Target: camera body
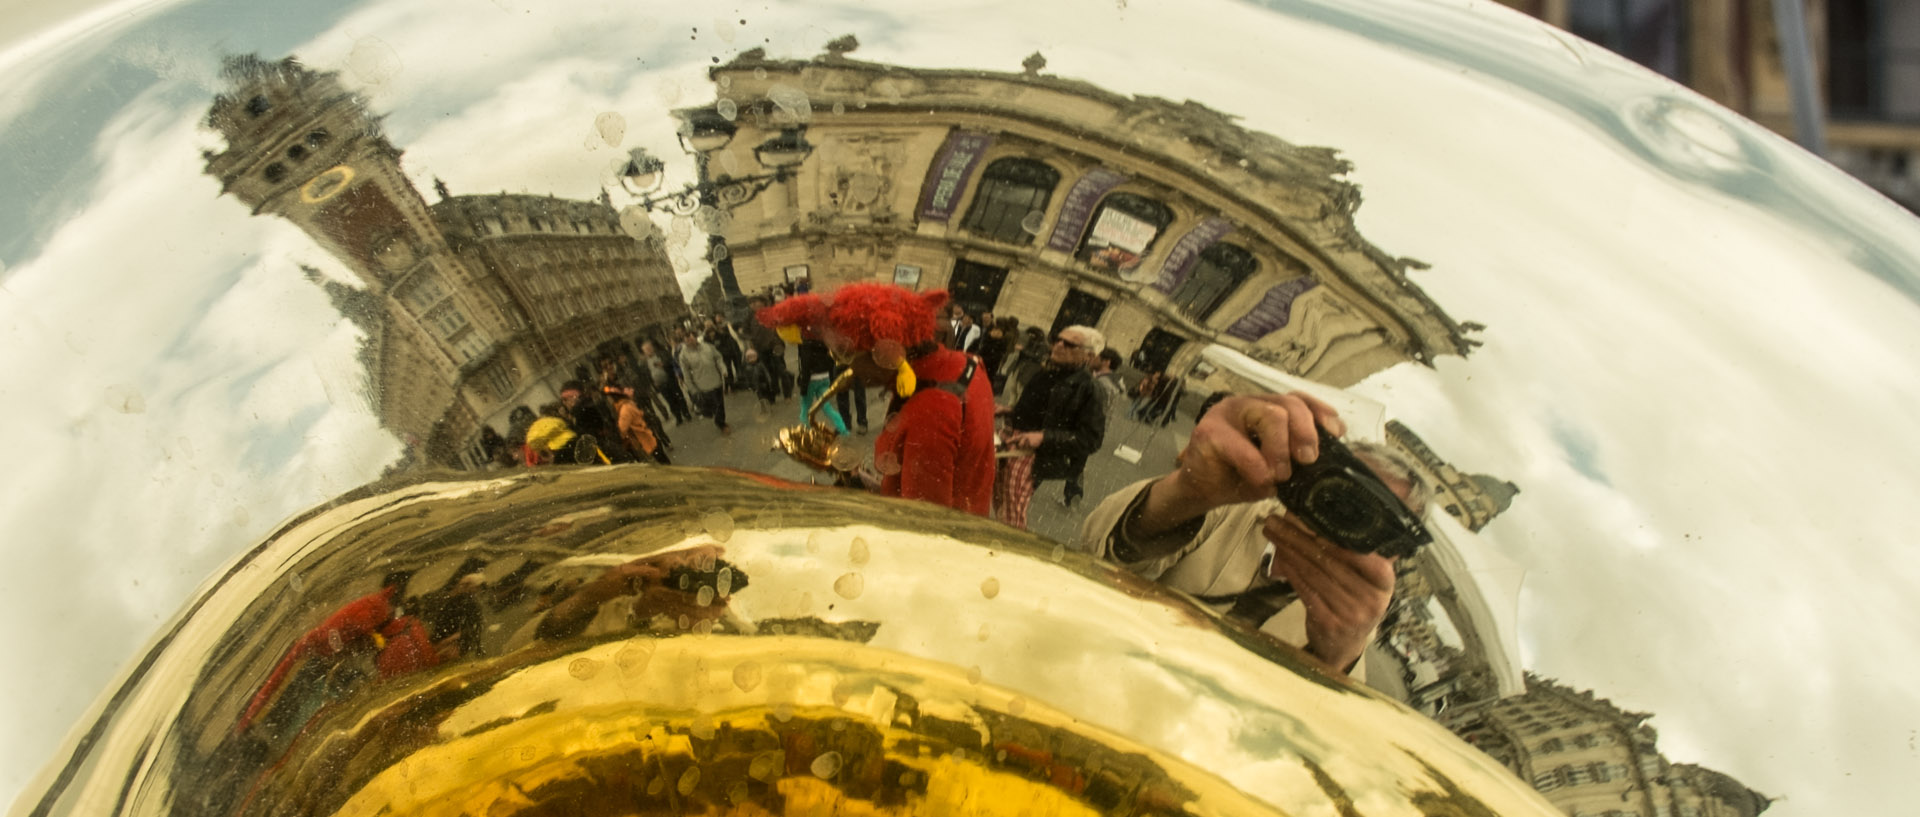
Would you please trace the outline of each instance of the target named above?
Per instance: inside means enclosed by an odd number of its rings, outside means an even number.
[[[1343,443],[1319,427],[1319,457],[1311,464],[1294,463],[1291,477],[1277,486],[1277,496],[1291,514],[1298,516],[1311,530],[1342,548],[1359,553],[1375,553],[1388,557],[1408,557],[1433,539],[1421,520]]]
[[[683,565],[672,568],[665,580],[666,587],[695,594],[702,586],[714,589],[718,598],[725,598],[748,585],[748,576],[742,570],[723,559],[715,559],[710,567],[703,569]]]

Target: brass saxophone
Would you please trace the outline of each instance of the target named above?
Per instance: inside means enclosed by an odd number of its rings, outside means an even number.
[[[816,470],[834,474],[838,483],[845,485],[859,484],[855,473],[863,460],[858,450],[843,444],[839,435],[830,424],[818,420],[815,415],[828,401],[855,385],[857,375],[849,368],[834,379],[827,389],[809,405],[802,423],[779,430],[773,447],[786,453],[796,460]]]

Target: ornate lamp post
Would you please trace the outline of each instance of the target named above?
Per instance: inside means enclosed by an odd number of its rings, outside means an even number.
[[[709,156],[730,144],[738,127],[712,107],[680,112],[683,122],[678,134],[683,150],[695,157],[698,179],[674,191],[656,192],[664,180],[664,163],[642,148],[634,148],[620,174],[620,183],[628,193],[638,198],[637,205],[650,212],[663,210],[689,216],[707,207],[716,213],[728,212],[750,201],[771,186],[794,178],[797,167],[809,157],[814,147],[805,139],[804,126],[788,127],[753,149],[755,159],[767,172],[737,177],[725,174],[714,176],[709,173]],[[709,235],[709,257],[724,292],[730,301],[742,296],[718,227],[706,225]]]

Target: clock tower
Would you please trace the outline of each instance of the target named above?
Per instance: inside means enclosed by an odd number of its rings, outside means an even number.
[[[428,441],[464,432],[443,422],[456,404],[472,403],[458,392],[471,375],[494,363],[513,330],[503,304],[485,294],[468,264],[450,248],[445,231],[400,167],[401,152],[388,141],[363,97],[344,88],[336,73],[312,71],[291,58],[273,62],[250,55],[227,59],[224,70],[229,90],[215,98],[206,123],[226,138],[227,150],[207,153],[206,172],[257,215],[273,215],[295,223],[350,270],[382,307],[380,327],[366,327],[378,352],[372,375],[374,405],[388,424],[410,441]]]
[[[311,71],[291,58],[272,63],[251,55],[227,59],[225,73],[232,90],[215,98],[207,123],[227,139],[227,151],[208,155],[207,172],[257,214],[272,214],[296,223],[357,273],[371,290],[384,294],[422,262],[446,255],[446,243],[425,202],[400,170],[400,152],[387,140],[362,97],[343,88],[336,73]]]

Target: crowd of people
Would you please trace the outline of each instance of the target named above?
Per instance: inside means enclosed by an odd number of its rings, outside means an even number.
[[[766,408],[799,395],[797,410],[804,423],[813,403],[825,402],[818,420],[842,435],[868,432],[867,390],[883,387],[891,394],[870,457],[850,479],[882,495],[932,502],[1023,527],[1038,484],[1058,480],[1067,507],[1083,498],[1086,463],[1102,446],[1114,401],[1131,396],[1130,416],[1138,422],[1165,424],[1172,420],[1186,386],[1178,378],[1156,369],[1130,387],[1121,377],[1122,358],[1092,326],[1069,325],[1050,335],[1011,317],[971,313],[938,291],[924,293],[884,284],[857,282],[824,295],[808,292],[755,297],[753,318],[736,324],[717,316],[675,331],[671,344],[651,338],[639,344],[639,363],[622,351],[602,358],[597,382],[583,376],[562,386],[560,399],[535,411],[522,406],[500,444],[501,458],[527,464],[668,461],[672,445],[660,417],[683,423],[700,413],[728,434],[725,394],[750,391]],[[1340,671],[1353,669],[1392,592],[1394,573],[1390,559],[1336,546],[1291,515],[1274,499],[1274,486],[1318,453],[1314,427],[1341,428],[1330,408],[1303,397],[1241,397],[1220,393],[1203,403],[1191,438],[1173,471],[1108,495],[1088,514],[1078,540],[1095,553],[1273,630]],[[1385,450],[1355,448],[1370,470],[1417,514],[1426,501],[1417,476]],[[822,402],[832,383],[850,369],[858,385]],[[798,367],[788,370],[789,347]]]
[[[748,391],[767,408],[793,397],[797,391],[795,375],[787,369],[787,344],[771,329],[756,323],[736,324],[717,315],[599,354],[597,376],[583,364],[559,390],[559,399],[537,406],[520,405],[511,412],[505,434],[483,427],[482,446],[489,467],[533,467],[557,464],[671,463],[672,440],[666,428],[706,417],[725,435],[733,431],[727,416],[726,394]],[[771,301],[756,297],[756,307]],[[864,427],[864,400],[860,405]]]

